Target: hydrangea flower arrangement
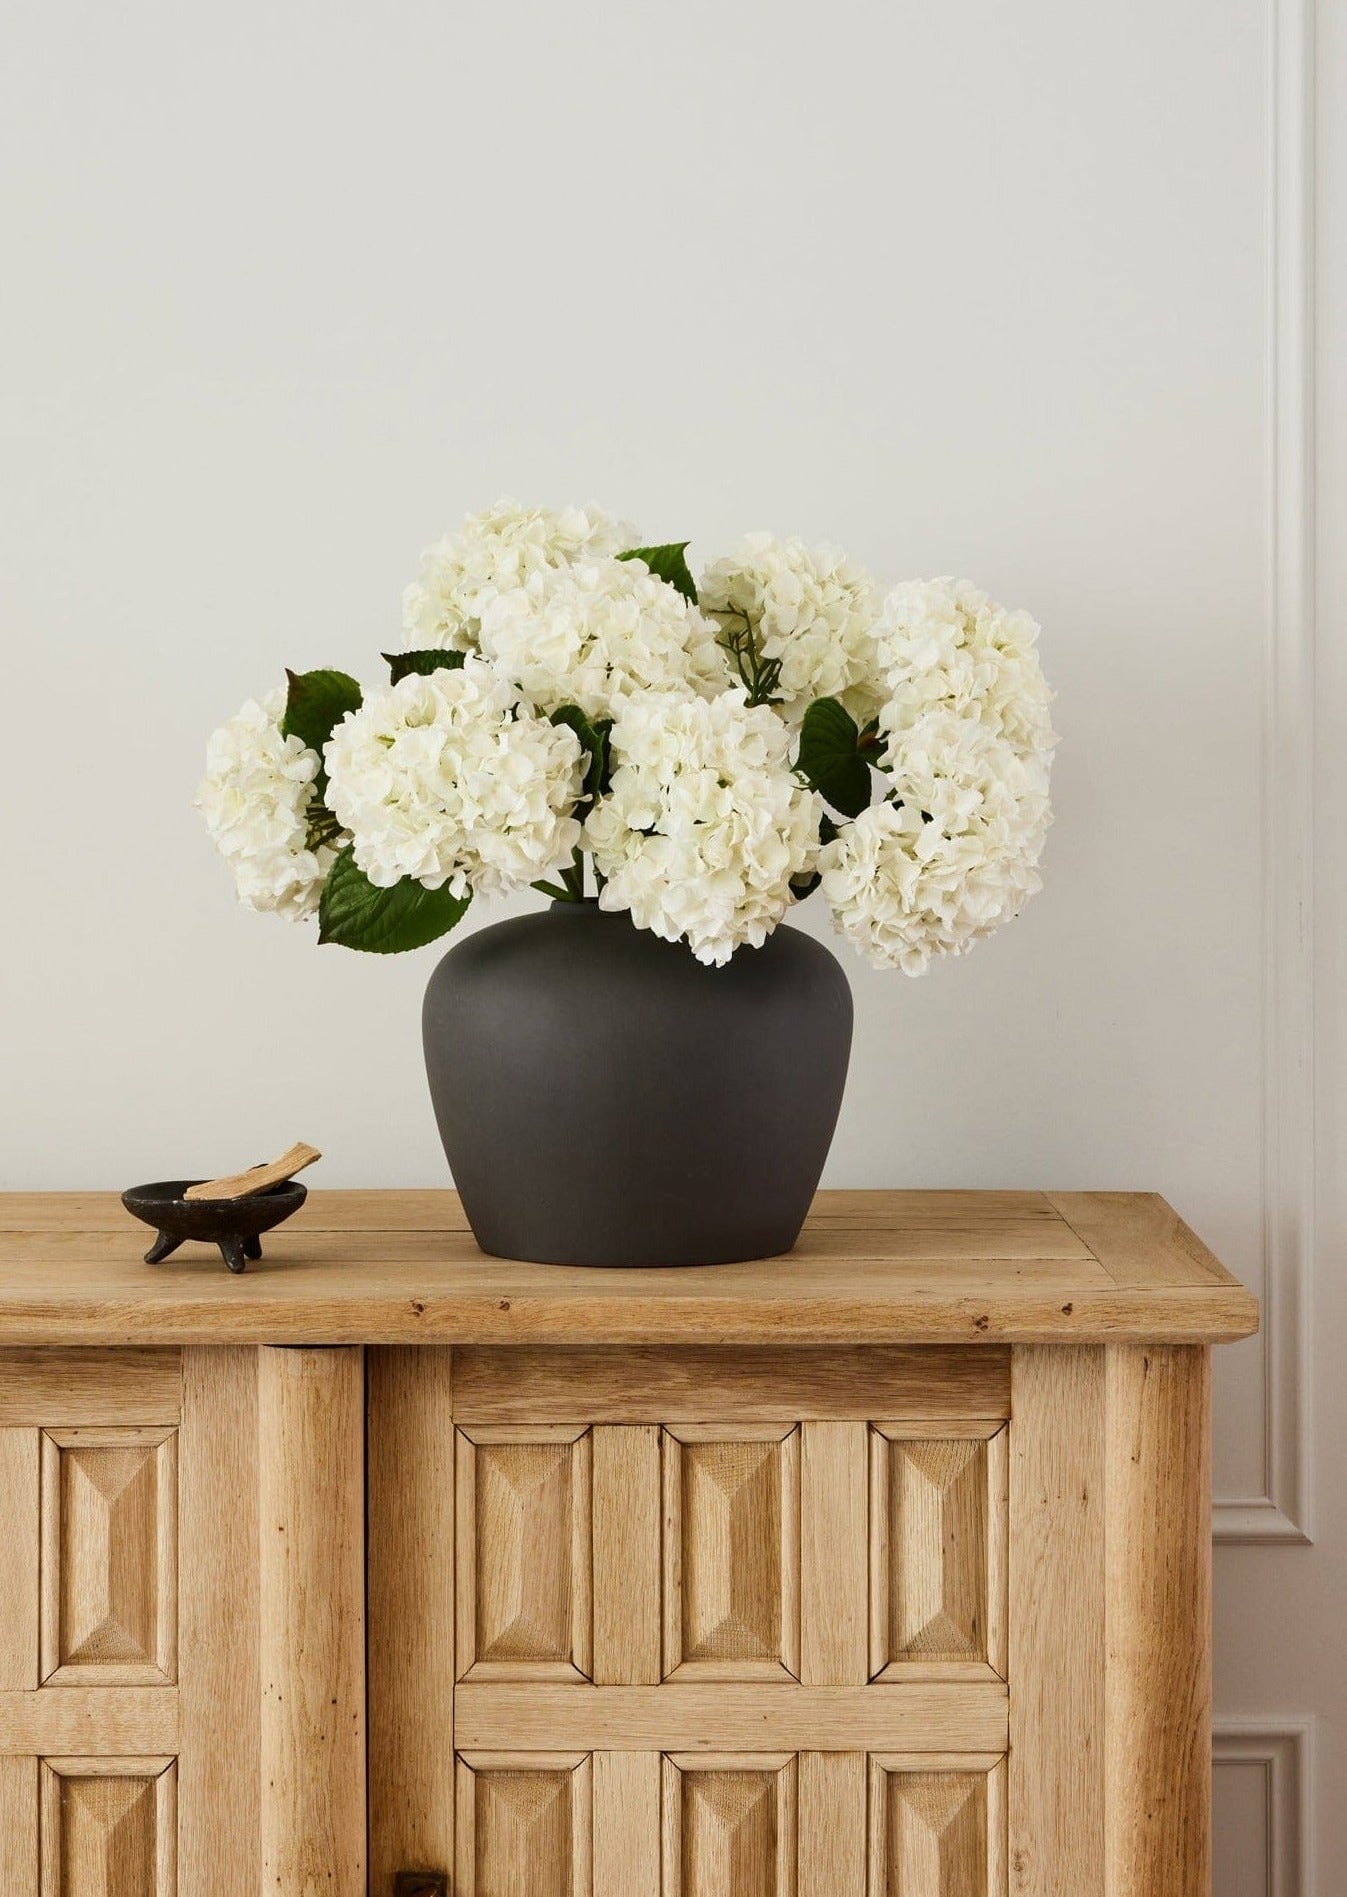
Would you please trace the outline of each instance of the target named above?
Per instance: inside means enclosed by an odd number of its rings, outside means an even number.
[[[837,549],[754,532],[694,581],[683,543],[655,545],[598,508],[528,509],[504,499],[428,550],[404,601],[404,650],[386,655],[390,682],[368,692],[341,670],[288,673],[288,686],[246,706],[211,738],[197,803],[248,907],[297,919],[318,914],[320,940],[381,953],[421,947],[455,927],[473,898],[531,887],[560,900],[584,900],[591,876],[599,905],[717,965],[766,937],[796,903],[818,889],[842,934],[872,963],[920,975],[936,955],[963,953],[1018,912],[1039,887],[1054,737],[1033,620],[955,579],[902,583],[882,598],[874,579]]]

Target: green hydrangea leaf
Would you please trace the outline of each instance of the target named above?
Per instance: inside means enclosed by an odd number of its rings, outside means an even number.
[[[861,752],[861,735],[854,720],[837,699],[822,698],[810,705],[802,721],[797,766],[810,786],[821,794],[830,807],[852,819],[871,804],[872,788],[870,768]]]
[[[320,669],[298,674],[287,668],[288,692],[281,727],[283,734],[297,736],[305,745],[321,754],[335,727],[347,714],[358,709],[362,702],[361,687],[355,679],[336,669]]]
[[[425,649],[393,653],[385,653],[381,655],[390,667],[390,683],[395,685],[404,677],[412,674],[427,675],[441,669],[462,669],[467,654],[461,650]]]
[[[404,878],[389,889],[376,888],[356,865],[349,845],[335,859],[321,893],[319,912],[319,943],[334,943],[358,951],[376,953],[400,953],[423,947],[453,929],[470,906],[471,892],[461,898],[453,896],[447,886],[433,892],[411,878]]]
[[[654,575],[673,587],[693,604],[697,604],[697,588],[685,557],[686,549],[690,542],[675,543],[631,549],[615,556],[622,561],[640,559]]]
[[[287,700],[280,727],[283,735],[293,735],[318,754],[319,768],[314,781],[314,801],[320,805],[326,801],[328,779],[323,760],[323,751],[335,727],[348,713],[358,709],[362,702],[361,687],[355,679],[338,670],[325,668],[299,674],[287,669]]]

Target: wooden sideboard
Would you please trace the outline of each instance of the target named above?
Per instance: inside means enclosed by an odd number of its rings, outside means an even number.
[[[705,1270],[585,1272],[484,1259],[449,1193],[317,1193],[240,1279],[202,1249],[144,1266],[145,1235],[109,1195],[0,1196],[0,1891],[10,1897],[656,1897],[1204,1897],[1209,1888],[1210,1674],[1209,1347],[1255,1329],[1256,1304],[1159,1198],[1136,1194],[825,1192],[790,1259]]]

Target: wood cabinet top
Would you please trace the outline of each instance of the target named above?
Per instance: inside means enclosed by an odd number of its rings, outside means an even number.
[[[832,1191],[819,1194],[797,1249],[782,1259],[697,1269],[622,1270],[546,1267],[490,1258],[478,1251],[452,1191],[314,1191],[295,1219],[265,1237],[266,1257],[238,1278],[224,1271],[214,1247],[188,1246],[157,1267],[141,1262],[151,1234],[127,1215],[114,1194],[0,1194],[0,1345],[458,1343],[726,1344],[1227,1341],[1257,1330],[1258,1305],[1161,1198],[1151,1194],[1000,1191]]]

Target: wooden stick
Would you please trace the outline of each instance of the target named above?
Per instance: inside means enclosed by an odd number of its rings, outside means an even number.
[[[319,1150],[302,1142],[296,1144],[277,1159],[242,1172],[195,1184],[187,1188],[183,1196],[189,1200],[229,1200],[251,1195],[288,1179],[321,1157]]]

